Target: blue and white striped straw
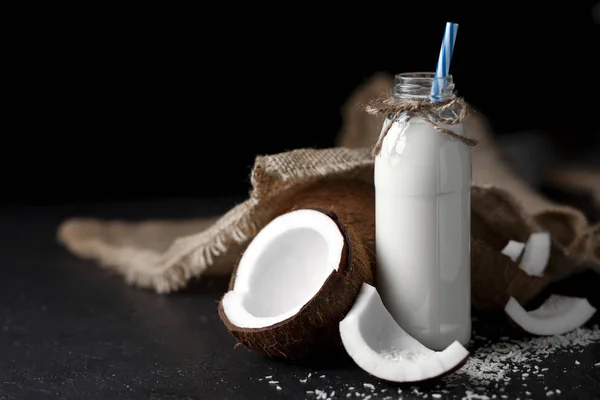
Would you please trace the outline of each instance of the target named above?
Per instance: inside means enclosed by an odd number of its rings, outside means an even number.
[[[459,25],[451,22],[447,22],[439,56],[438,62],[432,88],[431,94],[434,101],[437,101],[443,86],[441,83],[445,81],[440,79],[448,76],[453,51]]]

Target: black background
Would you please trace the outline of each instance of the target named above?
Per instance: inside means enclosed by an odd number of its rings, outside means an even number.
[[[10,87],[5,117],[2,165],[4,185],[3,203],[53,203],[218,195],[244,195],[250,187],[248,176],[255,156],[304,147],[332,147],[341,122],[340,108],[353,89],[377,72],[434,71],[446,20],[460,23],[451,69],[459,93],[489,117],[497,135],[535,129],[551,136],[566,157],[576,158],[600,138],[598,115],[600,28],[592,19],[593,0],[545,3],[475,2],[369,2],[337,7],[293,2],[266,5],[227,3],[195,5],[189,8],[139,6],[135,9],[109,8],[28,9],[9,39],[10,52],[3,59],[13,71],[5,76]]]

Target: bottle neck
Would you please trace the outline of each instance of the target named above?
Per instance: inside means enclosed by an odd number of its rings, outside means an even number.
[[[435,102],[451,100],[456,98],[456,93],[452,75],[436,78],[434,73],[424,72],[412,72],[410,73],[404,73],[395,75],[395,80],[392,93],[395,98],[406,100],[410,100],[424,102]]]

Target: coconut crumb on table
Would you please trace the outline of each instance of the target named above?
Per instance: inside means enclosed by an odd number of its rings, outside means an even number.
[[[375,386],[373,384],[369,383],[363,383],[363,386],[372,390],[375,390]]]
[[[466,364],[454,373],[441,379],[435,387],[425,388],[419,385],[410,385],[410,396],[426,400],[437,399],[476,400],[517,399],[506,394],[516,386],[526,388],[528,380],[534,382],[535,387],[520,396],[524,400],[539,396],[545,396],[560,399],[561,391],[537,385],[543,382],[544,372],[554,369],[554,354],[569,354],[571,349],[579,352],[580,348],[600,341],[600,327],[595,326],[591,328],[580,328],[563,335],[538,337],[530,336],[520,339],[512,339],[501,341],[480,341],[476,343]],[[374,400],[379,399],[398,400],[403,398],[403,389],[388,386],[383,388],[376,382],[357,382],[340,383],[342,390],[332,391],[337,386],[321,380],[323,384],[321,388],[306,392],[307,399],[316,400],[333,400],[343,398],[347,399]],[[306,383],[311,375],[310,372],[306,378],[300,379],[300,383]],[[398,395],[389,396],[389,392],[393,393],[397,390]],[[363,393],[354,389],[364,388]],[[548,363],[548,367],[543,367],[543,362]],[[325,374],[316,376],[325,379]],[[595,363],[593,367],[599,367],[600,363]],[[269,383],[277,383],[280,381],[269,381]],[[576,365],[583,364],[575,360]]]
[[[464,376],[473,384],[484,385],[485,382],[510,382],[512,374],[532,368],[532,363],[541,362],[557,352],[585,346],[600,341],[600,330],[596,325],[593,329],[579,328],[566,334],[561,335],[530,338],[485,344],[474,350],[464,366],[455,373],[443,379],[447,382],[460,381]],[[529,372],[523,372],[522,377],[529,377]],[[509,368],[505,368],[508,364]]]

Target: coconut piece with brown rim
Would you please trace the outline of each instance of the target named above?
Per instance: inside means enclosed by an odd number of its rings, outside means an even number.
[[[580,327],[590,320],[597,310],[584,298],[580,298],[557,295],[552,295],[538,308],[531,311],[526,311],[516,299],[511,297],[505,307],[505,311],[509,318],[527,332],[536,335],[558,335],[567,333]]]
[[[346,225],[335,213],[322,209],[299,209],[281,215],[271,221],[259,232],[242,255],[230,285],[231,289],[224,295],[219,304],[219,314],[226,327],[238,342],[255,351],[277,358],[301,359],[315,355],[340,351],[342,347],[338,325],[352,306],[363,282],[372,283],[372,274],[369,258],[364,246],[350,225]]]
[[[510,297],[514,297],[522,304],[527,305],[539,295],[550,282],[549,278],[530,275],[521,268],[517,262],[513,261],[510,257],[499,252],[486,242],[472,236],[471,241],[471,254],[472,281],[471,285],[472,291],[472,304],[474,309],[485,312],[501,312],[506,304]]]
[[[458,369],[465,363],[470,353],[457,341],[451,343],[442,351],[433,351],[422,344],[401,328],[392,317],[383,304],[379,294],[374,287],[368,284],[363,284],[355,303],[346,317],[340,322],[339,327],[343,344],[347,352],[357,365],[367,372],[383,380],[402,383],[411,383],[427,381],[437,379]]]

